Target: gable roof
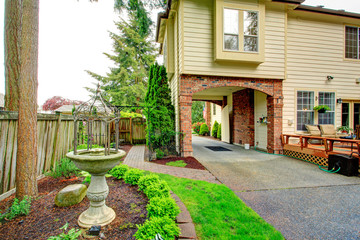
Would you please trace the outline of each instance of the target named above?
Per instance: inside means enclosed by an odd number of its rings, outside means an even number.
[[[319,13],[325,14],[338,16],[347,17],[353,18],[360,19],[360,14],[358,13],[348,12],[344,10],[337,10],[325,8],[322,6],[316,6],[300,5],[296,7],[295,10],[306,11],[310,12]]]
[[[274,2],[280,2],[294,4],[300,4],[304,2],[306,0],[271,0]]]
[[[65,113],[63,112],[71,113],[74,106],[75,105],[64,105],[54,110],[54,112],[61,112]],[[79,105],[76,105],[77,108]]]

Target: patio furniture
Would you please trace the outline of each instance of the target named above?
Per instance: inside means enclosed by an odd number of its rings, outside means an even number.
[[[306,128],[309,134],[309,135],[314,136],[321,136],[321,133],[319,127],[316,125],[305,125]]]
[[[341,136],[346,136],[349,134],[338,134],[334,125],[330,124],[322,124],[320,125],[319,125],[322,137],[331,138],[339,138]]]
[[[359,140],[360,138],[360,125],[356,125],[355,131],[354,134],[356,135],[356,139]]]
[[[321,135],[321,133],[319,127],[316,125],[305,125],[306,129],[308,130],[308,134],[305,135],[308,135],[316,137],[320,137]],[[321,140],[317,139],[308,139],[308,143],[313,144],[321,144],[322,142]]]

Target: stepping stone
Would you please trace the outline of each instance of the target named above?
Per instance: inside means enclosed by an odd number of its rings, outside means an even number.
[[[87,189],[86,185],[82,184],[73,184],[67,186],[58,192],[58,193],[55,198],[55,204],[59,207],[65,207],[74,205],[80,203],[86,195]]]
[[[180,234],[179,239],[195,239],[197,238],[194,226],[192,223],[182,223],[184,224],[179,224],[180,229],[181,233]]]
[[[178,216],[176,217],[176,221],[179,223],[192,223],[192,219],[190,215],[190,214],[185,206],[182,202],[177,202],[177,204],[180,208],[180,212]]]

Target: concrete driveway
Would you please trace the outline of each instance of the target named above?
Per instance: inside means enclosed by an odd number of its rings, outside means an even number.
[[[338,174],[327,173],[319,169],[316,165],[287,157],[262,153],[252,150],[246,150],[241,147],[202,137],[193,136],[194,156],[223,183],[233,190],[243,201],[283,234],[286,239],[360,239],[360,177],[348,177]],[[213,151],[209,147],[216,146],[225,148],[232,151]]]

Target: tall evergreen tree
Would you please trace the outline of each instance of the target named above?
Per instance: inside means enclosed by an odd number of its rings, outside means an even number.
[[[170,89],[168,84],[168,80],[166,71],[165,67],[159,66],[156,62],[151,68],[149,83],[146,98],[146,104],[150,109],[146,112],[146,116],[148,121],[147,123],[150,136],[150,144],[153,149],[158,149],[169,150],[169,146],[171,146],[174,141],[175,133],[175,112],[174,107],[171,102]]]
[[[163,8],[164,10],[166,5],[167,1],[168,0],[115,0],[115,9],[121,11],[125,9],[128,12],[135,15],[139,25],[139,34],[143,37],[149,35],[151,31],[151,27],[153,23],[146,9]]]
[[[90,75],[102,83],[102,88],[113,104],[118,105],[139,105],[143,103],[146,92],[147,85],[150,67],[154,62],[156,57],[155,47],[152,42],[148,41],[148,35],[142,36],[140,34],[140,27],[135,14],[131,13],[129,16],[129,23],[123,20],[117,23],[116,24],[120,34],[112,33],[109,35],[113,39],[114,55],[105,53],[106,56],[114,62],[116,66],[110,69],[110,72],[105,76],[101,76],[95,73],[88,71]]]

